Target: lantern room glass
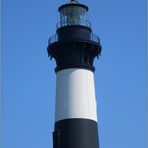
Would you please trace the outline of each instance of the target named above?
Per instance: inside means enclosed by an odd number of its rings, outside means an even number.
[[[90,27],[90,22],[89,24],[87,13],[87,9],[85,7],[73,5],[73,6],[71,5],[66,7],[65,7],[60,10],[60,23],[59,21],[58,27],[61,27],[71,25],[78,25]]]

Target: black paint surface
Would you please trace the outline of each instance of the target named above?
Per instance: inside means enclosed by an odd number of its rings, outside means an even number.
[[[68,3],[66,4],[65,4],[61,6],[60,6],[58,10],[59,10],[59,12],[64,8],[70,6],[75,6],[84,7],[86,10],[87,12],[89,8],[85,5],[84,4],[76,3]]]
[[[95,42],[91,40],[91,30],[86,27],[82,26],[66,26],[68,27],[64,27],[57,30],[58,37],[58,41],[55,42],[49,45],[47,49],[48,50],[48,54],[56,60],[57,67],[56,67],[55,71],[57,72],[64,69],[75,68],[82,68],[93,71],[93,73],[95,69],[93,65],[93,64],[95,57],[99,57],[99,56],[101,53],[101,47],[100,43]]]
[[[53,148],[99,148],[98,131],[97,122],[92,120],[86,119],[64,119],[66,120],[62,120],[55,123],[55,128],[53,134]]]

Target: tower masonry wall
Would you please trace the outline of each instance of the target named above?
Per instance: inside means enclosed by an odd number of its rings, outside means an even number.
[[[94,74],[92,71],[84,69],[76,68],[70,68],[72,69],[67,69],[59,71],[56,75],[56,99],[55,116],[55,120],[56,122],[64,119],[74,119],[72,118],[88,119],[93,120],[97,122],[97,110],[95,93],[94,78]]]

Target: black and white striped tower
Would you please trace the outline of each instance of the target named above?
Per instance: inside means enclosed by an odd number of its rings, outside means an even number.
[[[101,52],[101,47],[99,37],[92,33],[91,25],[89,21],[87,16],[88,8],[86,5],[78,3],[76,0],[71,0],[70,2],[59,7],[60,17],[60,21],[57,26],[56,34],[49,39],[48,49],[48,53],[50,57],[56,60],[57,67],[55,68],[56,76],[56,95],[55,118],[55,123],[53,135],[53,148],[99,148],[98,132],[97,119],[97,112],[94,83],[94,73],[95,69],[93,65],[94,58],[99,56]]]

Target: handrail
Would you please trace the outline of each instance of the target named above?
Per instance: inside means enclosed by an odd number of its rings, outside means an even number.
[[[94,41],[92,42],[100,43],[100,39],[99,36],[98,36],[95,34],[91,33],[89,41]],[[49,45],[55,42],[59,41],[58,36],[59,35],[55,34],[54,35],[50,37],[48,41],[48,45]]]
[[[58,36],[59,35],[55,34],[53,35],[49,38],[48,43],[49,45],[53,43],[58,41]]]
[[[80,19],[76,18],[72,18],[72,19],[63,20],[57,23],[56,28],[58,29],[62,27],[73,25],[77,25],[84,26],[91,28],[91,23],[87,20]]]

